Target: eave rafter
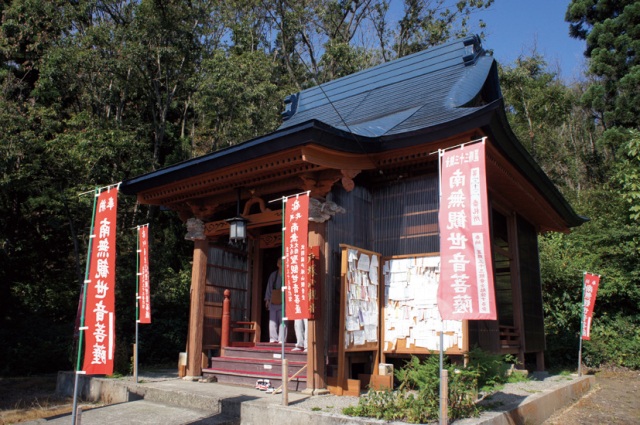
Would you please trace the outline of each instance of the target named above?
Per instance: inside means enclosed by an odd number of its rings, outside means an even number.
[[[152,190],[141,192],[138,196],[141,203],[160,205],[172,205],[179,204],[196,199],[201,199],[208,203],[207,199],[215,199],[220,205],[235,200],[235,188],[239,187],[258,188],[301,173],[313,171],[321,167],[305,162],[300,154],[299,150],[294,150],[257,158],[235,165],[168,184]]]
[[[252,195],[261,196],[295,190],[310,190],[313,197],[324,197],[339,180],[347,191],[354,188],[353,179],[364,169],[375,168],[375,161],[365,154],[355,154],[336,151],[314,145],[305,145],[294,149],[252,159],[239,164],[171,183],[152,190],[145,191],[138,194],[139,202],[144,204],[163,205],[178,212],[183,220],[191,216],[203,219],[210,217],[219,209],[236,202],[237,188],[242,188]]]

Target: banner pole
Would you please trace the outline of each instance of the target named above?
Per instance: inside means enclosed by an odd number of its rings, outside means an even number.
[[[443,411],[446,412],[446,406],[443,406],[443,400],[445,400],[443,392],[445,387],[443,376],[444,366],[443,368],[444,346],[444,321],[441,317],[441,328],[439,342],[440,346],[439,359],[439,371],[440,385],[439,389],[440,393],[440,425],[446,425],[447,418],[443,415]],[[439,202],[438,207],[440,210],[442,202],[442,171],[441,163],[444,150],[438,149],[438,198]],[[442,276],[440,273],[439,278],[439,285],[442,284]]]
[[[285,278],[285,252],[284,248],[285,238],[285,218],[287,197],[282,197],[282,235],[281,256],[282,266],[280,271],[281,275],[282,290],[281,293],[282,316],[281,321],[281,334],[283,337],[281,343],[282,376],[282,402],[283,406],[288,406],[288,367],[285,357],[285,341],[286,343],[285,322],[286,313],[285,298],[286,285]]]
[[[98,196],[99,196],[99,191],[96,187],[94,190],[94,200],[90,231],[85,270],[85,277],[82,292],[82,298],[81,315],[79,327],[79,337],[77,358],[74,383],[73,403],[72,412],[72,425],[76,425],[79,379],[79,375],[81,372],[81,364],[83,344],[83,337],[84,331],[87,285],[89,281],[89,272],[92,244],[92,240],[94,237],[95,216]]]
[[[134,356],[134,375],[135,383],[138,383],[138,354],[139,332],[139,319],[140,321],[139,312],[140,296],[139,292],[140,260],[141,249],[140,244],[140,226],[136,226],[136,239],[137,243],[136,256],[136,278],[135,282],[136,286],[135,293],[135,305],[136,309],[135,324],[135,333]]]
[[[578,333],[579,339],[579,345],[578,368],[578,376],[581,377],[582,375],[581,365],[582,359],[582,336],[584,328],[585,314],[584,308],[585,290],[585,282],[586,270],[583,274],[582,290],[581,307],[581,322],[579,334]]]

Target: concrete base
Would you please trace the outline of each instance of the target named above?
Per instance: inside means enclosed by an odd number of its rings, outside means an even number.
[[[251,388],[215,383],[185,381],[176,377],[170,377],[160,380],[141,376],[141,384],[128,379],[110,379],[79,375],[79,393],[82,400],[111,404],[122,403],[114,407],[122,417],[128,409],[140,419],[139,424],[154,424],[159,423],[180,424],[180,416],[191,410],[208,421],[203,423],[257,425],[286,425],[291,424],[320,425],[389,423],[368,418],[349,417],[341,414],[324,412],[304,406],[299,403],[310,397],[309,393],[289,392],[289,406],[283,406],[279,398]],[[559,382],[556,386],[525,398],[513,406],[504,406],[504,411],[483,413],[480,417],[456,421],[455,425],[486,425],[541,424],[557,410],[575,401],[591,389],[595,383],[595,376],[575,377],[565,383]],[[75,373],[62,371],[58,376],[58,394],[70,397],[73,393]],[[86,422],[98,425],[114,425],[119,422],[98,417],[99,408],[82,413]],[[47,421],[47,425],[67,424],[69,417],[62,417],[51,422]],[[169,412],[175,410],[175,422],[170,421],[168,416],[162,416],[163,409]],[[321,395],[317,389],[313,395]]]

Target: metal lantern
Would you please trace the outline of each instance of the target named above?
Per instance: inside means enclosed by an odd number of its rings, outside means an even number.
[[[246,238],[246,226],[247,220],[239,216],[226,220],[230,223],[230,234],[229,241],[232,243],[240,243],[240,244],[244,242]]]

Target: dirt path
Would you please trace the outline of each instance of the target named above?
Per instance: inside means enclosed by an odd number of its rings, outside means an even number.
[[[598,425],[605,424],[628,425],[640,425],[640,371],[603,371],[596,374],[596,384],[595,389],[572,405],[558,412],[548,419],[542,425]]]
[[[0,425],[9,424],[71,412],[70,399],[62,398],[55,395],[56,381],[56,374],[16,378],[0,378]]]

